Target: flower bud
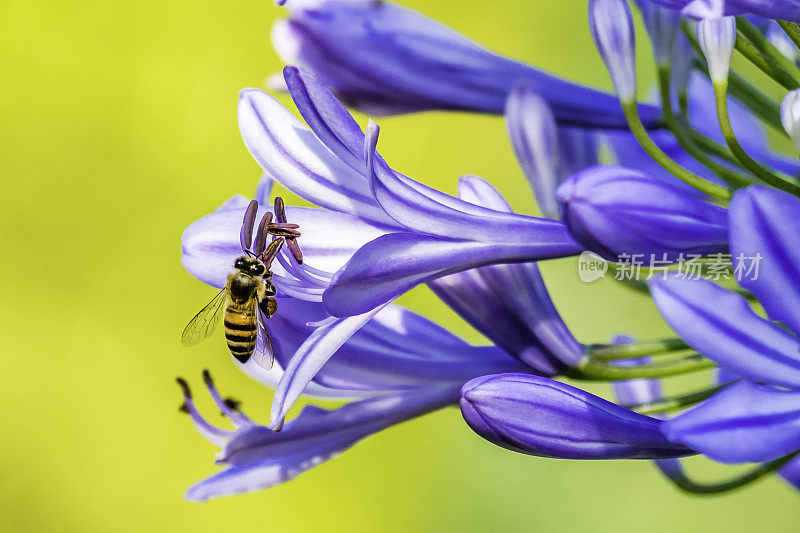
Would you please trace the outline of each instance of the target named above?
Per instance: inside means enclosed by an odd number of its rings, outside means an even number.
[[[621,256],[631,257],[635,255],[670,262],[680,261],[690,254],[722,253],[728,251],[727,234],[727,210],[706,202],[677,187],[651,178],[637,171],[618,166],[595,166],[573,175],[558,188],[557,196],[562,206],[563,218],[574,238],[584,246],[611,261],[618,261]]]
[[[536,200],[544,216],[551,218],[559,218],[559,208],[554,193],[560,183],[558,153],[558,135],[555,120],[548,104],[528,87],[523,85],[514,89],[507,99],[505,113],[507,130],[516,156],[534,192]]]
[[[589,7],[589,19],[592,36],[612,79],[617,95],[622,102],[629,102],[636,99],[636,79],[634,30],[631,12],[626,0],[590,0]]]
[[[569,385],[543,377],[526,374],[501,374],[476,378],[463,385],[460,406],[465,420],[476,433],[493,443],[513,451],[544,457],[575,459],[651,459],[682,456],[693,453],[689,448],[669,442],[661,433],[659,420],[639,414]]]
[[[794,143],[798,151],[800,151],[800,89],[788,93],[784,99],[781,106],[781,120],[784,128]]]
[[[715,19],[701,19],[697,25],[697,33],[700,46],[707,60],[710,76],[714,83],[727,83],[732,55],[737,36],[736,21],[734,17],[723,17]]]

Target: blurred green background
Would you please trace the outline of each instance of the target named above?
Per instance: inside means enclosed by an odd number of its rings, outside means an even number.
[[[235,110],[238,88],[263,85],[266,77],[282,67],[268,42],[271,23],[285,13],[267,0],[126,2],[114,1],[62,2],[5,0],[0,8],[0,110],[3,189],[0,195],[3,347],[0,458],[0,531],[362,531],[366,530],[713,531],[797,530],[798,496],[774,478],[730,496],[707,499],[684,496],[662,481],[651,465],[639,462],[568,462],[527,457],[496,448],[471,433],[453,407],[378,434],[285,485],[264,492],[196,504],[181,499],[188,485],[215,471],[214,452],[177,410],[180,400],[174,377],[181,374],[199,387],[201,369],[210,367],[222,389],[242,400],[246,411],[263,421],[272,394],[234,369],[221,340],[187,351],[178,344],[179,331],[214,292],[181,270],[178,243],[183,228],[235,193],[252,194],[259,172],[239,138]],[[487,3],[483,0],[402,1],[450,25],[491,48],[587,84],[611,87],[587,32],[585,0]],[[502,118],[445,113],[382,119],[381,151],[398,169],[444,191],[454,192],[457,175],[472,172],[489,179],[523,212],[533,212],[533,200],[507,142]],[[543,266],[556,303],[581,340],[600,343],[619,330],[649,339],[669,333],[647,300],[603,280],[589,286],[578,282],[574,260],[563,260]],[[480,337],[421,289],[404,297],[402,302],[479,343]],[[642,87],[653,78],[641,49]],[[722,469],[700,467],[700,474],[721,475]],[[209,401],[200,398],[200,408],[215,417]]]

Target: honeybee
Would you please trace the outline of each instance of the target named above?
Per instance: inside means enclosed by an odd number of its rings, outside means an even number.
[[[286,224],[282,199],[276,198],[275,206],[278,222],[272,224],[272,213],[266,213],[260,222],[252,252],[250,248],[254,221],[258,204],[253,200],[246,210],[240,235],[240,243],[244,254],[233,262],[234,271],[228,275],[225,287],[191,320],[182,333],[181,341],[184,346],[194,346],[212,334],[220,318],[224,316],[225,336],[230,353],[241,363],[246,363],[252,356],[258,365],[268,370],[272,367],[274,359],[273,350],[266,323],[277,311],[276,290],[272,282],[271,264],[288,238],[299,251],[294,239],[300,235],[297,224]],[[257,343],[259,328],[263,331],[264,345]],[[267,247],[266,241],[269,234],[277,236]]]

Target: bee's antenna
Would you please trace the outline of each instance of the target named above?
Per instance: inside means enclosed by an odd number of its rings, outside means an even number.
[[[258,207],[258,203],[256,200],[252,200],[249,204],[245,212],[240,232],[240,242],[242,250],[246,252],[250,249],[252,241],[253,229]]]
[[[267,212],[262,218],[259,224],[254,243],[253,251],[255,256],[259,256],[263,254],[266,248],[267,237],[269,233],[268,229],[272,221],[273,215],[271,212]]]

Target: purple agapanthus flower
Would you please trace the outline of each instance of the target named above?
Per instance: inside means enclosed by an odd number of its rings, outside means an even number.
[[[786,193],[754,185],[736,193],[730,205],[730,231],[731,251],[736,268],[737,258],[758,260],[759,272],[742,272],[739,283],[759,299],[770,319],[757,316],[744,298],[709,281],[672,279],[653,281],[651,289],[655,302],[664,318],[683,339],[699,352],[742,378],[693,409],[665,423],[664,432],[670,440],[686,444],[717,461],[731,463],[770,461],[800,449],[800,342],[796,336],[800,331],[800,271],[794,258],[800,257],[800,235],[795,227],[800,211],[800,200]]]
[[[671,9],[681,10],[684,15],[696,18],[717,18],[726,15],[753,15],[766,18],[800,22],[800,1],[796,0],[649,0],[655,3]]]
[[[312,132],[266,94],[255,90],[242,91],[240,121],[244,141],[266,172],[255,196],[260,205],[269,205],[269,176],[278,176],[284,186],[326,209],[286,207],[286,218],[300,226],[304,258],[302,266],[284,249],[274,264],[273,282],[278,291],[278,311],[268,322],[277,364],[269,372],[250,362],[240,366],[254,378],[277,387],[271,413],[271,429],[247,423],[232,433],[213,430],[189,407],[200,429],[225,447],[222,460],[231,468],[191,489],[189,498],[197,499],[261,488],[283,481],[379,429],[458,400],[459,387],[473,377],[501,372],[528,372],[553,376],[584,358],[584,350],[561,321],[535,265],[523,261],[576,253],[580,249],[561,222],[515,215],[500,194],[485,181],[471,175],[461,178],[458,198],[447,196],[393,171],[375,152],[378,128],[371,126],[365,136],[336,99],[310,76],[294,68],[286,68],[286,81]],[[183,263],[189,272],[210,285],[221,287],[240,249],[238,230],[247,201],[239,196],[193,224],[183,234]],[[427,282],[445,301],[498,345],[473,347],[426,320],[388,302],[415,283]],[[363,313],[333,317],[326,297],[369,245],[377,248],[384,259],[392,249],[423,264],[412,269],[391,262],[363,261],[378,271],[357,277],[363,287],[356,299],[370,298],[370,283],[380,283],[388,298],[368,300]],[[353,398],[357,401],[323,416],[313,409],[283,427],[280,437],[263,437],[280,428],[290,407],[301,394]],[[314,425],[321,420],[339,421],[342,409],[353,428],[324,448],[328,433]],[[228,450],[248,442],[247,463],[227,461]],[[299,430],[310,440],[308,451],[286,452]],[[403,240],[399,248],[380,242],[393,236]],[[248,440],[252,434],[261,435],[258,447]],[[490,265],[508,261],[523,262],[515,265]]]
[[[291,17],[277,23],[273,31],[273,44],[286,63],[308,69],[327,86],[332,87],[344,102],[374,115],[402,113],[433,109],[460,110],[502,114],[507,96],[516,85],[525,83],[547,101],[560,124],[597,128],[625,128],[625,122],[618,102],[613,96],[563,80],[529,66],[495,54],[448,28],[420,14],[389,2],[369,0],[290,0],[285,3]],[[661,118],[656,107],[642,106],[641,113],[647,125],[657,126]]]

